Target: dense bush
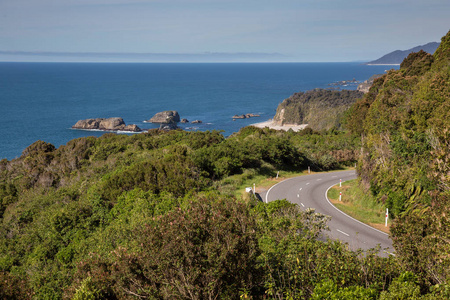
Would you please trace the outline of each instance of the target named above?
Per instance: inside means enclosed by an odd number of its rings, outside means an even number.
[[[449,207],[448,200],[450,189],[449,165],[450,149],[448,144],[450,125],[449,121],[450,85],[450,31],[443,39],[438,49],[432,56],[424,52],[410,54],[403,62],[398,71],[391,71],[376,81],[368,94],[354,105],[350,111],[347,126],[354,133],[361,134],[363,143],[359,164],[359,171],[363,185],[367,186],[376,198],[389,208],[392,217],[396,218],[392,232],[394,244],[403,266],[419,275],[419,283],[423,290],[426,286],[448,282],[449,274],[446,270],[450,264],[448,234],[443,230],[448,224]]]

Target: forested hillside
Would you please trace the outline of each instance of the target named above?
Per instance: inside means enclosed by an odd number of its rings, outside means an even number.
[[[323,130],[328,130],[332,128],[342,129],[345,113],[358,99],[362,98],[363,93],[358,91],[346,90],[337,91],[337,90],[314,89],[310,91],[296,93],[291,96],[278,105],[277,112],[273,119],[275,123],[282,125],[287,124],[293,124],[297,125],[306,124],[311,128],[318,131]]]
[[[0,299],[56,299],[61,298],[92,299],[138,298],[193,299],[217,298],[234,299],[244,295],[260,298],[268,294],[275,296],[287,294],[310,295],[316,285],[331,277],[336,268],[349,267],[346,284],[376,284],[385,287],[397,271],[384,278],[379,271],[355,277],[357,270],[375,262],[377,271],[389,261],[372,256],[363,259],[338,243],[322,243],[314,239],[325,226],[325,218],[312,212],[303,212],[297,207],[282,201],[265,205],[254,199],[238,199],[234,196],[236,184],[259,174],[274,176],[278,170],[301,170],[309,166],[316,170],[333,168],[354,163],[360,143],[357,137],[338,132],[318,133],[308,130],[301,133],[283,132],[248,127],[226,140],[220,132],[192,132],[174,131],[166,133],[157,130],[131,136],[106,134],[99,138],[90,137],[73,140],[57,149],[53,145],[39,141],[28,147],[19,159],[0,161]],[[296,281],[286,282],[294,274],[299,274]],[[342,253],[332,260],[328,259],[331,253]]]
[[[392,71],[375,81],[370,91],[347,112],[348,133],[334,129],[317,132],[309,128],[298,133],[248,127],[226,139],[220,132],[151,131],[130,136],[113,134],[76,139],[58,148],[41,140],[30,145],[18,159],[0,161],[0,299],[389,299],[450,299],[449,269],[450,141],[450,31],[433,56],[420,52],[409,56],[398,71]],[[282,200],[265,204],[251,196],[242,196],[235,190],[258,176],[275,177],[278,171],[300,172],[310,166],[317,171],[353,166],[357,159],[361,185],[379,201],[385,203],[395,218],[392,234],[397,253],[387,258],[377,256],[379,249],[352,252],[339,241],[324,241],[318,238],[327,228],[327,217]]]
[[[352,132],[360,134],[363,142],[362,154],[359,163],[359,171],[362,184],[381,202],[385,203],[396,220],[392,229],[392,236],[399,260],[408,270],[422,275],[420,281],[438,284],[448,283],[450,276],[450,143],[450,31],[443,39],[433,56],[424,52],[412,53],[403,61],[398,71],[392,71],[375,81],[369,93],[352,107],[348,126]]]

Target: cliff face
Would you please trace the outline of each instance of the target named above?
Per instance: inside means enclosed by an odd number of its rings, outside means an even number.
[[[368,93],[370,88],[372,85],[375,79],[379,78],[383,76],[383,74],[376,74],[372,76],[367,80],[358,85],[357,90],[364,93]]]
[[[296,93],[279,104],[276,114],[273,119],[277,125],[293,125],[308,124],[312,129],[317,130],[329,129],[333,127],[340,128],[342,119],[345,112],[350,106],[363,96],[363,92],[345,90],[339,91],[316,89],[311,91]]]

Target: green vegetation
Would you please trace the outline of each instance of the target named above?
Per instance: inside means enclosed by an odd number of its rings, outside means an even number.
[[[348,128],[353,132],[362,136],[362,152],[358,166],[362,186],[376,198],[379,203],[385,205],[395,219],[391,229],[392,237],[400,262],[405,269],[416,274],[422,274],[417,278],[420,284],[441,284],[448,283],[450,272],[450,234],[448,230],[450,222],[450,166],[450,134],[450,31],[442,40],[441,44],[433,55],[424,52],[412,53],[403,62],[398,71],[391,71],[375,81],[369,93],[351,108],[348,119]]]
[[[314,239],[325,226],[323,217],[310,212],[304,213],[287,202],[274,203],[267,206],[249,198],[245,201],[236,195],[236,191],[250,180],[274,177],[278,171],[290,174],[304,170],[309,166],[314,170],[324,170],[352,164],[356,161],[356,151],[360,146],[358,139],[345,133],[333,131],[319,133],[309,130],[301,133],[283,132],[249,127],[226,139],[218,132],[193,132],[173,131],[166,134],[157,130],[132,136],[106,134],[99,138],[90,137],[73,140],[57,149],[53,145],[40,141],[29,146],[18,159],[0,162],[0,204],[0,299],[90,298],[94,299],[138,297],[151,298],[234,298],[244,295],[259,298],[268,293],[280,296],[289,294],[310,295],[318,279],[309,278],[307,283],[285,284],[290,272],[296,272],[298,262],[293,256],[285,263],[286,250],[294,255],[297,244],[304,243],[313,260],[319,249],[324,249],[320,270],[313,264],[304,269],[311,274],[320,273],[320,281],[335,268],[326,261],[327,251],[341,251],[354,258],[355,269],[363,262],[359,254],[350,252],[338,243],[322,243]],[[389,279],[371,278],[370,283],[386,285]],[[362,279],[352,278],[347,284],[360,284]],[[336,264],[344,264],[344,258],[336,258]],[[388,263],[372,255],[381,265]],[[326,160],[316,153],[327,153]],[[302,235],[295,234],[301,229]]]
[[[344,182],[340,188],[338,184],[331,188],[328,193],[328,196],[330,200],[337,208],[356,219],[362,222],[372,226],[382,231],[389,232],[389,228],[385,226],[385,213],[386,209],[383,203],[378,203],[371,193],[365,193],[363,187],[362,189],[357,179]],[[339,193],[342,193],[341,201],[339,201]],[[392,221],[388,220],[388,227]]]
[[[99,138],[90,137],[73,140],[57,149],[52,145],[39,140],[28,147],[17,160],[0,160],[0,299],[11,299],[343,299],[450,299],[449,265],[450,149],[449,103],[450,97],[450,31],[432,57],[424,53],[412,54],[402,65],[400,71],[392,71],[375,81],[369,93],[346,113],[348,133],[334,129],[318,132],[308,129],[298,133],[248,127],[228,138],[217,132],[152,131],[132,136],[106,134]],[[378,248],[366,252],[349,250],[348,246],[337,241],[323,241],[317,238],[327,227],[327,217],[282,200],[265,204],[251,197],[244,199],[235,192],[252,181],[275,176],[277,171],[292,173],[304,171],[309,165],[314,170],[331,170],[353,165],[359,157],[360,185],[382,205],[386,205],[395,216],[392,233],[398,256],[386,258],[377,256]]]
[[[312,130],[329,130],[333,128],[342,129],[342,125],[346,112],[350,106],[363,96],[363,92],[348,90],[343,90],[339,91],[335,90],[316,89],[309,91],[296,93],[285,100],[278,106],[274,121],[284,124],[307,124]]]

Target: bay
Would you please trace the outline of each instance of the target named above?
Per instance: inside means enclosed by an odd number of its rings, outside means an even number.
[[[86,136],[101,136],[103,132],[75,130],[70,128],[80,119],[103,117],[122,117],[127,124],[136,124],[143,129],[156,128],[158,126],[144,122],[152,117],[155,113],[166,110],[177,110],[181,117],[190,120],[201,120],[203,124],[179,124],[186,130],[223,130],[226,136],[250,124],[265,121],[273,117],[278,104],[293,93],[318,88],[330,88],[329,84],[344,80],[364,81],[374,74],[381,74],[393,66],[369,66],[358,63],[12,63],[2,62],[0,68],[0,158],[12,159],[19,156],[26,147],[38,140],[49,142],[58,147],[75,138]],[[256,112],[262,117],[232,121],[232,115]],[[356,85],[349,85],[341,88],[356,89]]]

